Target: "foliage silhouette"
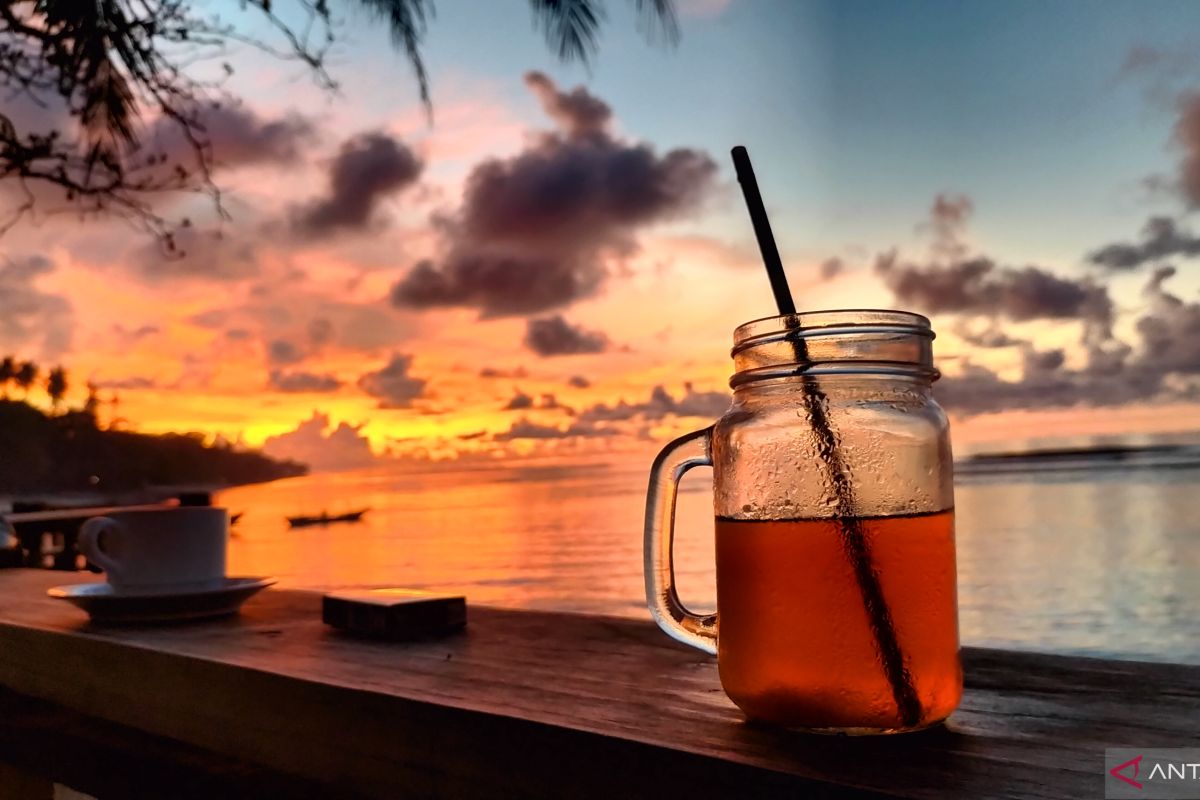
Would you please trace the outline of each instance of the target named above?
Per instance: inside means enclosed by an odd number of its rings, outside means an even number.
[[[176,231],[191,226],[189,219],[167,220],[153,200],[164,192],[201,192],[210,197],[220,219],[228,216],[213,176],[213,146],[205,115],[236,101],[227,86],[234,69],[223,61],[219,78],[204,74],[197,67],[225,57],[231,45],[246,44],[280,58],[300,61],[323,88],[334,91],[338,85],[326,68],[326,59],[335,40],[334,19],[328,0],[294,0],[282,11],[273,0],[243,0],[241,10],[256,12],[269,23],[269,34],[254,35],[244,17],[236,25],[216,13],[202,14],[197,0],[0,0],[0,91],[9,97],[23,97],[64,117],[63,124],[50,131],[18,130],[18,122],[0,111],[0,187],[13,182],[21,195],[8,217],[0,216],[0,235],[49,200],[52,212],[72,210],[84,216],[115,213],[158,236],[168,251],[176,251]],[[588,63],[596,52],[604,0],[528,0],[535,21],[560,59]],[[393,41],[411,63],[424,105],[432,113],[430,83],[421,48],[435,0],[352,0],[388,24]],[[633,0],[648,36],[674,43],[679,33],[672,0]],[[138,123],[144,114],[167,123],[186,144],[181,155],[139,142]]]
[[[68,387],[68,383],[65,369],[61,366],[56,366],[48,372],[46,383],[46,389],[54,410],[58,410],[62,402]]]
[[[0,405],[0,451],[6,455],[0,462],[0,492],[22,494],[40,494],[68,491],[112,493],[168,486],[222,486],[264,481],[304,474],[307,467],[292,461],[276,461],[259,452],[239,450],[225,444],[209,445],[201,434],[174,434],[152,435],[98,428],[95,416],[85,410],[74,410],[52,417],[21,401],[1,400]]]
[[[16,369],[13,379],[15,382],[23,391],[24,396],[27,397],[29,390],[36,381],[39,372],[35,363],[31,361],[24,361]]]
[[[0,386],[3,392],[3,398],[8,400],[8,394],[9,384],[15,376],[16,372],[15,359],[11,356],[5,356],[0,362]]]
[[[98,420],[99,403],[98,388],[89,381],[84,406],[49,415],[24,401],[0,399],[0,493],[42,493],[68,491],[123,492],[159,486],[217,486],[264,481],[304,474],[308,467],[292,461],[276,461],[257,451],[237,449],[227,444],[207,444],[202,433],[150,435],[102,427]],[[18,362],[11,355],[0,359],[0,377],[6,390],[10,381],[28,391],[36,381],[39,370],[33,361]],[[65,367],[58,365],[46,372],[45,387],[55,412],[60,410],[69,384]]]

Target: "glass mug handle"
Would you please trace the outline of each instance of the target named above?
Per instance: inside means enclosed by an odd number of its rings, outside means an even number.
[[[711,654],[716,654],[717,614],[699,616],[682,605],[675,587],[673,553],[674,525],[679,481],[688,470],[700,466],[711,466],[711,427],[688,434],[667,444],[659,454],[651,468],[647,498],[644,534],[644,568],[647,603],[658,626],[673,638]]]

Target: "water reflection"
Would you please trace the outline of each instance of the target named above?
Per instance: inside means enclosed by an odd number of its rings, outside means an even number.
[[[644,465],[586,465],[483,469],[415,475],[376,472],[318,476],[230,490],[220,500],[234,511],[246,510],[230,549],[231,572],[240,575],[274,574],[287,585],[317,588],[392,585],[465,592],[473,603],[643,616],[641,532],[646,475]],[[1200,483],[1200,469],[1130,473],[1072,473],[966,477],[957,486],[961,626],[964,643],[1200,662],[1200,548],[1200,521],[1191,512]],[[702,611],[714,607],[713,539],[708,475],[699,470],[686,477],[679,504],[677,578],[685,601]],[[284,518],[288,514],[334,512],[364,505],[373,507],[362,524],[289,530]]]

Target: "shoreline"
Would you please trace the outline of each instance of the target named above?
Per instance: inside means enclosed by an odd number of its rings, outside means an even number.
[[[81,490],[50,490],[39,492],[13,492],[0,490],[0,507],[8,507],[6,513],[11,513],[16,504],[44,505],[51,509],[67,509],[77,507],[137,505],[156,503],[190,494],[205,494],[212,495],[229,489],[248,486],[262,485],[299,476],[279,476],[246,481],[205,484],[166,484],[119,491]]]

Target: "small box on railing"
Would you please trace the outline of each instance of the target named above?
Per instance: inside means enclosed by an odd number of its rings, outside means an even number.
[[[340,630],[359,635],[396,641],[407,641],[437,637],[460,631],[466,624],[466,598],[461,596],[397,588],[333,592],[323,596],[322,617],[324,622]]]

